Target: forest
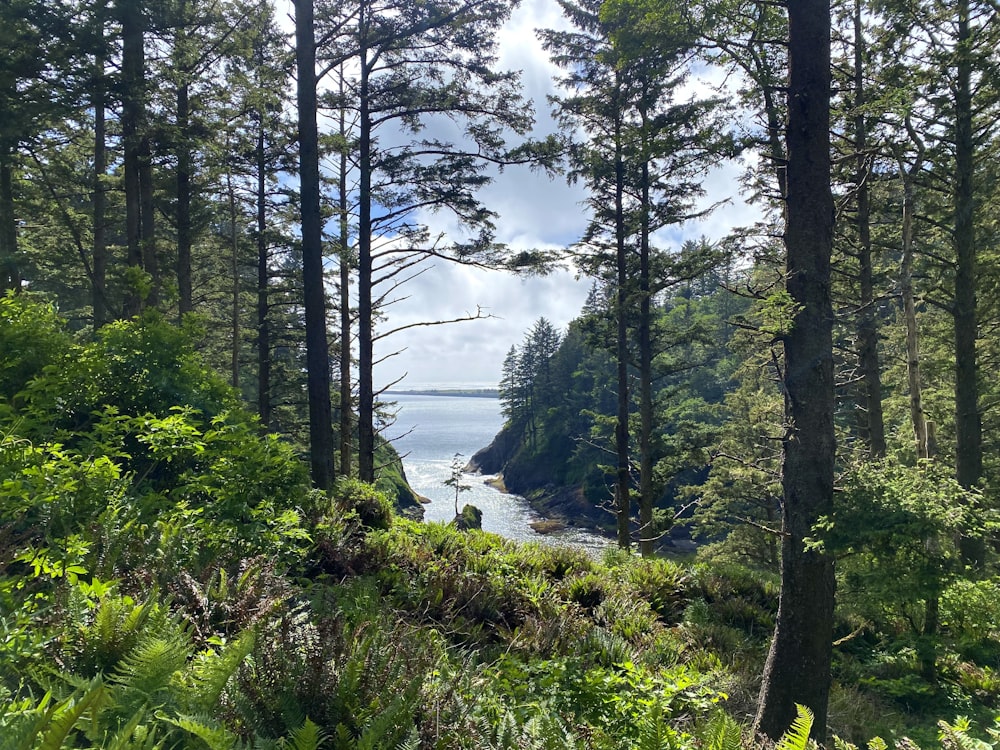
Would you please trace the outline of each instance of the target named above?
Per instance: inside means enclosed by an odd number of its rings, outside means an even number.
[[[212,0],[8,0],[0,12],[0,439],[0,748],[708,748],[988,748],[1000,746],[1000,580],[997,569],[999,384],[988,375],[1000,359],[997,196],[1000,12],[994,0],[703,0],[558,0],[562,23],[535,32],[558,75],[548,102],[529,102],[520,73],[497,65],[497,36],[516,8],[514,0]],[[567,522],[606,525],[618,544],[599,560],[575,549],[514,543],[480,531],[412,520],[417,504],[384,432],[392,407],[374,373],[415,327],[473,323],[484,311],[394,325],[393,307],[436,262],[531,276],[567,266],[593,283],[586,306],[564,332],[542,317],[509,351],[498,388],[507,425],[477,463]],[[497,240],[500,215],[482,196],[501,169],[532,169],[585,189],[586,229],[559,251],[508,246]],[[759,220],[720,238],[676,239],[715,209],[706,176],[721,163],[742,164],[741,186]],[[536,133],[534,108],[550,107],[558,132]],[[690,85],[705,70],[722,72],[724,88]],[[694,539],[696,551],[667,555],[676,537]]]

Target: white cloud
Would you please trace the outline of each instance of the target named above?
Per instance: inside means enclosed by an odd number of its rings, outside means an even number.
[[[518,344],[534,322],[544,316],[561,329],[578,315],[592,282],[562,270],[541,278],[522,278],[439,262],[399,291],[408,298],[390,306],[383,330],[425,321],[452,319],[481,310],[491,318],[442,326],[412,328],[377,343],[376,358],[386,358],[376,369],[376,388],[406,376],[404,387],[452,384],[495,385],[499,379],[502,362],[511,345]],[[579,239],[586,226],[585,190],[580,186],[568,186],[562,177],[551,178],[524,168],[508,168],[480,193],[485,205],[498,214],[497,239],[516,249],[562,249]],[[563,28],[567,25],[555,0],[525,0],[498,34],[498,66],[521,71],[524,95],[534,106],[536,117],[534,137],[543,137],[557,130],[546,97],[556,91],[552,79],[559,71],[549,60],[534,32],[539,28]],[[705,236],[718,240],[733,227],[752,223],[757,213],[740,201],[738,177],[743,168],[736,164],[722,164],[707,174],[705,205],[727,199],[731,202],[703,220],[689,222],[664,238],[678,246],[683,239]],[[724,80],[720,70],[706,68],[685,87],[685,95],[703,95]],[[434,235],[441,231],[455,237],[456,221],[445,214],[422,216]],[[442,118],[429,122],[422,136],[455,137],[455,122]],[[381,136],[385,146],[392,137],[387,133]]]
[[[492,387],[497,384],[503,359],[512,344],[519,344],[524,334],[539,317],[545,317],[559,328],[564,328],[579,312],[590,286],[587,279],[576,279],[567,272],[558,272],[544,277],[518,278],[506,273],[487,271],[444,263],[439,263],[420,278],[420,285],[409,299],[391,309],[389,328],[437,318],[452,318],[465,314],[475,315],[478,306],[490,318],[435,327],[411,329],[380,341],[381,356],[404,347],[405,351],[385,361],[378,369],[377,380],[384,385],[406,374],[406,386],[415,387],[437,384],[472,384]]]

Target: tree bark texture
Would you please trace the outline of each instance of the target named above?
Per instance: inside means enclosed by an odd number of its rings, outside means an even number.
[[[118,0],[118,13],[122,31],[122,110],[121,125],[123,144],[124,191],[125,195],[127,264],[134,269],[142,269],[143,263],[141,239],[141,213],[140,200],[141,190],[140,167],[141,134],[144,106],[144,62],[142,17],[139,4],[128,0]],[[123,312],[126,317],[137,315],[141,310],[144,301],[139,288],[131,288],[127,293]]]
[[[191,208],[192,190],[191,186],[192,168],[192,158],[190,140],[190,111],[189,88],[185,82],[178,86],[176,97],[177,156],[176,191],[177,275],[179,316],[193,311],[192,272],[192,229]]]
[[[957,5],[958,34],[956,54],[955,121],[955,183],[954,206],[955,282],[954,315],[955,345],[956,478],[963,487],[970,488],[977,486],[982,476],[982,426],[978,400],[977,339],[976,261],[974,219],[975,199],[973,188],[974,154],[971,36],[968,0],[960,0]],[[984,565],[985,545],[981,535],[963,535],[960,541],[961,554],[964,562],[980,568]]]
[[[20,288],[21,281],[18,258],[17,227],[14,205],[14,200],[12,168],[13,150],[7,143],[0,144],[0,264],[2,264],[1,291],[16,290]]]
[[[882,400],[881,375],[878,352],[878,327],[876,322],[870,218],[870,200],[868,182],[867,121],[862,108],[865,102],[864,61],[865,42],[862,21],[862,6],[860,0],[856,0],[854,14],[854,37],[855,137],[857,194],[856,199],[860,297],[858,327],[858,358],[864,386],[865,432],[870,457],[882,458],[887,454]]]
[[[352,335],[350,293],[351,258],[348,207],[348,154],[346,148],[342,148],[339,158],[339,176],[338,199],[340,239],[339,267],[340,281],[340,385],[339,404],[340,462],[339,471],[341,476],[349,477],[352,470],[353,437],[352,400]],[[342,108],[340,115],[340,131],[346,137],[346,114]],[[345,92],[341,75],[341,96]]]
[[[310,453],[312,481],[317,488],[327,491],[333,483],[333,440],[330,393],[330,368],[326,324],[326,306],[323,263],[317,112],[317,84],[315,68],[315,37],[313,0],[295,0],[297,92],[299,135],[300,188],[303,277],[307,356],[307,385],[310,421]]]
[[[652,365],[653,355],[651,327],[652,305],[650,258],[650,179],[648,157],[648,123],[646,112],[642,111],[644,138],[641,172],[641,190],[639,294],[639,320],[638,327],[639,363],[639,398],[640,432],[639,447],[640,463],[639,498],[639,548],[643,557],[651,557],[654,552],[653,503],[653,451],[652,447],[653,415]]]
[[[631,549],[630,515],[631,511],[631,478],[629,456],[629,437],[628,328],[627,321],[628,287],[627,251],[625,239],[626,233],[624,210],[624,157],[622,151],[620,128],[616,134],[615,177],[616,269],[616,305],[617,415],[615,431],[615,446],[617,458],[615,492],[617,511],[617,537],[619,548]]]
[[[372,294],[373,277],[371,236],[372,232],[371,200],[372,176],[372,128],[369,91],[369,61],[365,41],[367,17],[367,3],[361,2],[362,51],[360,58],[358,167],[359,171],[358,308],[358,475],[361,480],[372,482],[375,478],[374,454],[375,444],[374,415],[374,346],[373,337],[374,316]]]
[[[783,444],[783,508],[781,592],[773,641],[765,665],[755,731],[776,741],[796,717],[795,703],[805,704],[816,716],[811,736],[822,742],[825,737],[830,684],[835,583],[833,559],[804,544],[818,518],[832,512],[835,446],[830,269],[834,213],[830,182],[830,42],[831,16],[829,0],[792,0],[788,3],[789,59],[785,236],[787,289],[799,309],[784,342],[786,433]]]
[[[267,232],[267,159],[264,111],[261,107],[256,144],[256,239],[257,261],[257,321],[258,413],[262,427],[266,430],[270,428],[271,418],[271,401],[270,397],[271,383],[269,294],[269,256]]]
[[[94,62],[95,81],[91,101],[94,112],[94,167],[92,209],[92,256],[93,274],[91,295],[93,316],[93,327],[96,331],[107,322],[109,317],[106,295],[106,284],[108,260],[107,237],[107,199],[105,182],[107,171],[105,60],[102,54],[98,54]]]
[[[920,372],[919,345],[919,334],[917,325],[915,297],[912,275],[914,238],[913,225],[915,206],[914,177],[921,169],[924,151],[920,147],[913,168],[908,169],[903,160],[899,159],[899,170],[903,188],[902,217],[902,255],[900,273],[900,282],[906,331],[905,342],[910,416],[914,434],[916,455],[918,459],[926,459],[930,456],[926,418],[922,404],[922,384]]]
[[[235,390],[240,388],[240,349],[241,337],[240,314],[239,240],[237,203],[235,187],[233,183],[231,171],[227,171],[226,177],[228,205],[230,222],[231,278],[231,289],[230,322],[231,335],[230,358],[231,383]]]

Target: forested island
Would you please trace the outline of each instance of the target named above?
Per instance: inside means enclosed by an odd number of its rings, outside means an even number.
[[[0,70],[0,748],[660,749],[1000,747],[1000,581],[997,558],[1000,382],[988,376],[1000,356],[997,198],[1000,8],[989,2],[558,0],[559,20],[535,32],[555,76],[547,100],[529,101],[523,75],[498,64],[514,1],[360,2],[13,0],[0,7],[5,49]],[[499,397],[506,425],[468,468],[501,475],[507,487],[564,522],[604,528],[617,544],[599,559],[579,549],[516,543],[460,524],[425,523],[387,431],[399,382],[379,383],[377,372],[416,331],[492,318],[482,307],[436,316],[438,288],[420,286],[438,263],[531,276],[568,269],[593,283],[583,310],[564,329],[541,317],[508,352],[496,391],[445,393]],[[583,189],[585,221],[578,235],[538,246],[501,243],[489,186],[519,168]],[[713,175],[726,164],[755,210],[753,223],[709,238],[700,223],[728,210]],[[398,302],[423,293],[427,320],[394,321]],[[552,133],[538,129],[534,107],[551,107]],[[455,511],[467,477],[454,457]]]

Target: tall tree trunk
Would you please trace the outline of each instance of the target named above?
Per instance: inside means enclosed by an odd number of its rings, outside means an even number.
[[[141,193],[140,164],[141,134],[144,104],[144,75],[143,24],[140,5],[129,0],[118,0],[117,8],[122,31],[122,110],[121,125],[123,144],[124,191],[125,195],[127,263],[130,268],[141,271],[143,264],[141,237],[141,218],[140,197]],[[144,300],[141,288],[135,285],[135,281],[127,293],[123,312],[127,318],[136,315],[141,311]]]
[[[647,113],[642,110],[643,146],[641,172],[640,225],[639,313],[638,334],[639,357],[640,469],[639,492],[639,548],[643,557],[651,557],[654,552],[653,517],[653,465],[652,442],[653,419],[652,376],[651,302],[650,253],[650,180],[648,156],[648,126]]]
[[[91,294],[91,305],[94,311],[94,331],[108,322],[107,285],[108,269],[107,207],[108,203],[106,189],[104,182],[108,172],[108,163],[105,118],[104,93],[101,83],[97,83],[99,94],[95,92],[93,101],[94,111],[94,193],[93,204],[94,220],[93,241],[94,279]],[[101,70],[105,70],[103,58],[99,63]]]
[[[231,172],[227,170],[226,179],[230,225],[231,277],[232,287],[230,320],[231,324],[231,385],[238,390],[240,386],[240,295],[238,218],[236,195]]]
[[[269,259],[267,229],[267,160],[264,119],[265,109],[261,107],[256,144],[256,165],[257,173],[256,198],[257,299],[256,309],[257,317],[257,363],[258,413],[262,427],[266,430],[270,428],[271,418],[271,375],[269,297]]]
[[[361,480],[373,481],[375,477],[374,456],[375,443],[374,422],[374,391],[373,376],[374,358],[373,343],[372,258],[371,235],[372,230],[371,201],[372,164],[371,141],[371,122],[368,79],[369,63],[366,45],[367,2],[362,1],[360,11],[361,39],[359,105],[359,137],[358,152],[359,174],[358,340],[358,475]]]
[[[16,290],[21,287],[20,265],[18,259],[17,227],[14,203],[13,180],[13,149],[8,142],[1,142],[0,147],[0,267],[0,274],[1,291]]]
[[[903,190],[902,217],[902,253],[900,273],[900,282],[906,331],[905,342],[910,415],[915,441],[916,456],[921,462],[931,458],[933,448],[922,404],[922,390],[919,355],[919,343],[912,274],[913,252],[913,221],[915,209],[915,176],[921,171],[924,155],[924,145],[907,121],[907,129],[917,147],[916,157],[912,166],[908,168],[901,154],[896,153]],[[918,654],[921,664],[921,673],[924,679],[933,685],[937,680],[936,657],[936,637],[940,622],[938,596],[932,595],[926,599],[923,630],[918,647]],[[927,539],[927,545],[937,545],[937,539]]]
[[[830,55],[831,14],[829,0],[791,0],[788,4],[789,66],[785,248],[788,292],[799,308],[785,341],[784,382],[787,420],[782,471],[783,499],[781,590],[775,632],[764,669],[759,708],[753,730],[776,741],[796,717],[795,703],[805,704],[816,716],[811,736],[822,742],[825,737],[830,684],[835,583],[833,560],[821,551],[806,548],[805,541],[819,517],[832,512],[835,445],[833,418],[832,303],[829,289],[834,210],[830,182],[830,108],[831,86]]]
[[[310,420],[310,444],[311,474],[314,485],[323,490],[330,489],[333,481],[333,442],[330,391],[330,368],[326,326],[326,306],[323,264],[317,113],[317,83],[315,65],[316,54],[313,0],[295,0],[296,54],[301,193],[302,253],[307,356],[307,385]]]
[[[161,281],[159,269],[155,231],[155,211],[152,154],[152,139],[144,122],[140,141],[139,164],[142,265],[149,278],[149,291],[145,302],[150,306],[155,307],[159,306]]]
[[[190,136],[190,116],[189,85],[184,82],[178,86],[176,94],[177,162],[176,183],[176,200],[177,264],[176,268],[178,291],[178,309],[181,317],[193,311],[192,282],[192,235],[191,212],[192,188],[191,190],[192,160]]]
[[[919,341],[912,274],[914,239],[913,225],[915,210],[915,177],[922,169],[924,150],[923,145],[907,122],[907,128],[917,146],[917,153],[913,166],[908,168],[901,154],[897,153],[897,161],[903,189],[902,214],[902,254],[900,272],[900,283],[906,332],[905,341],[910,418],[914,434],[916,455],[918,459],[930,458],[929,442],[926,418],[922,404],[922,385],[920,372]]]
[[[624,213],[624,161],[620,124],[616,123],[615,184],[616,280],[616,327],[617,393],[617,415],[615,431],[615,446],[617,458],[615,493],[617,504],[617,537],[619,548],[631,549],[630,517],[631,513],[631,478],[629,456],[629,433],[628,334],[627,317],[628,295],[628,277],[625,218]]]
[[[350,288],[351,259],[348,208],[348,151],[345,143],[341,148],[339,159],[339,206],[340,251],[339,258],[340,290],[340,337],[341,341],[340,366],[340,392],[339,396],[340,416],[339,428],[340,436],[340,475],[350,477],[352,469],[353,438],[352,399],[352,338]],[[347,139],[346,114],[343,105],[340,114],[340,134]],[[340,83],[342,100],[344,95],[344,76],[341,70]]]
[[[870,202],[868,182],[867,123],[863,110],[865,99],[864,60],[865,41],[862,20],[862,5],[860,0],[855,0],[854,19],[854,37],[855,136],[857,197],[856,198],[860,295],[860,308],[858,324],[858,355],[865,396],[865,434],[870,455],[874,458],[885,457],[886,443],[882,400],[881,377],[878,352],[878,328],[876,323],[870,221]]]
[[[92,263],[93,269],[92,292],[93,327],[96,331],[109,320],[106,295],[106,283],[108,259],[106,224],[107,220],[106,212],[107,200],[105,183],[107,172],[105,61],[103,53],[97,55],[94,62],[95,80],[91,101],[94,111],[94,176],[92,206]],[[103,7],[99,12],[98,21],[103,23]]]
[[[976,290],[976,262],[974,220],[975,197],[973,190],[974,155],[971,33],[969,23],[969,0],[959,0],[956,11],[958,26],[956,57],[955,124],[956,165],[954,204],[954,237],[956,260],[954,314],[955,346],[956,479],[963,487],[972,488],[979,484],[982,472],[982,427],[978,399],[977,353],[976,342],[978,328]],[[985,544],[981,534],[963,534],[960,541],[960,551],[964,562],[980,569],[985,564]]]

